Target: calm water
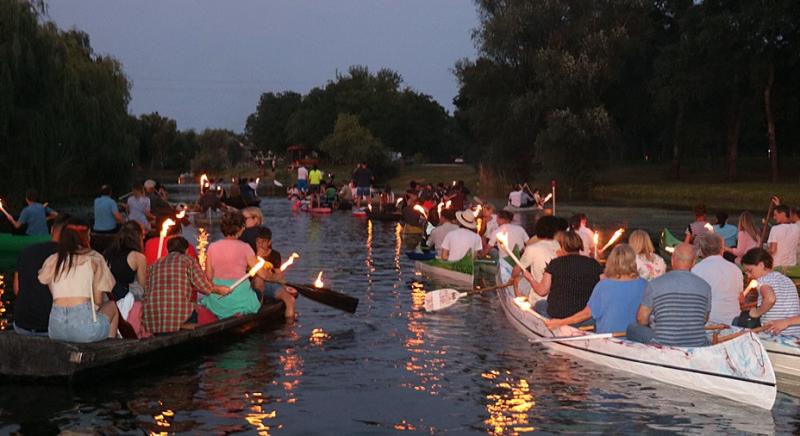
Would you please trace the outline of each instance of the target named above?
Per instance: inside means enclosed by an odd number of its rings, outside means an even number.
[[[31,434],[94,430],[104,433],[181,432],[189,434],[385,434],[395,432],[478,434],[623,432],[740,433],[799,433],[800,402],[780,393],[773,412],[757,410],[716,397],[697,394],[545,352],[539,345],[531,345],[507,322],[493,295],[479,296],[441,312],[430,314],[420,310],[424,292],[437,288],[414,273],[412,263],[403,256],[404,244],[396,225],[356,219],[344,212],[327,216],[291,215],[287,201],[268,199],[262,205],[275,236],[275,247],[285,255],[295,250],[302,256],[288,276],[294,281],[309,282],[323,269],[326,285],[361,298],[357,313],[350,316],[307,300],[298,300],[300,317],[296,325],[255,332],[242,339],[212,350],[203,357],[186,358],[176,363],[150,361],[113,376],[73,387],[0,385],[0,433],[20,431]],[[630,210],[590,210],[602,228],[615,228],[622,220],[613,217],[628,214],[629,224],[635,220]],[[661,222],[647,221],[658,213],[637,211],[643,223],[680,228],[688,215],[665,211]]]

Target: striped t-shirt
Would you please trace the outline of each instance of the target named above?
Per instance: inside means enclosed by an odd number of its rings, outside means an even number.
[[[685,270],[673,270],[649,282],[642,299],[642,305],[651,309],[654,320],[655,342],[665,345],[685,347],[694,347],[707,345],[707,341],[704,326],[706,322],[706,318],[711,306],[711,288],[709,284],[697,275]]]
[[[798,298],[798,293],[793,281],[783,274],[773,271],[758,279],[759,286],[764,285],[769,285],[774,291],[776,299],[775,303],[771,309],[762,315],[761,319],[762,323],[769,321],[784,319],[800,315],[800,298]],[[781,334],[786,335],[800,336],[800,324],[786,328]],[[759,292],[758,301],[758,305],[762,305],[762,297]]]

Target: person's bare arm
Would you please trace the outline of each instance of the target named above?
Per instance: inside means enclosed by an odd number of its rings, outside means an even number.
[[[759,290],[761,294],[762,300],[762,305],[750,309],[749,313],[751,317],[756,318],[760,317],[765,313],[769,311],[774,305],[776,301],[776,297],[774,291],[772,287],[768,285],[762,285]]]
[[[20,290],[19,285],[19,276],[18,272],[14,272],[13,279],[13,291],[15,295],[18,295]]]
[[[636,320],[639,325],[648,326],[649,324],[649,319],[652,312],[652,309],[642,305],[640,305],[637,313]]]
[[[544,297],[549,294],[552,282],[552,276],[549,272],[544,272],[542,278],[540,282],[535,281],[531,275],[529,279],[527,274],[526,277],[537,295]]]
[[[566,325],[571,325],[575,324],[591,319],[592,315],[591,310],[588,305],[585,308],[571,316],[566,318],[558,319],[553,318],[545,321],[545,323],[549,329],[553,330],[554,329]]]

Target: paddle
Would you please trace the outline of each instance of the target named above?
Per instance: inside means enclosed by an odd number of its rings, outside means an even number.
[[[427,312],[432,312],[444,309],[453,305],[460,299],[469,295],[473,295],[501,288],[508,286],[508,284],[504,284],[495,286],[463,292],[455,289],[448,288],[436,290],[426,293],[425,298],[424,307]]]
[[[349,313],[355,313],[357,307],[360,299],[345,294],[334,291],[328,288],[311,286],[312,285],[302,285],[290,283],[285,283],[285,285],[290,286],[296,289],[298,293],[309,299],[329,306]],[[281,283],[277,281],[269,281],[273,283]]]
[[[273,180],[274,185],[278,187],[283,187],[284,185],[280,182],[277,180]]]
[[[763,244],[767,237],[769,229],[769,222],[772,216],[774,209],[776,203],[775,202],[776,197],[771,197],[769,206],[767,214],[764,222],[764,226],[763,226],[759,243],[759,246],[763,245]]]

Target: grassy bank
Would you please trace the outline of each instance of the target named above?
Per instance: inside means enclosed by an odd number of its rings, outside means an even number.
[[[593,202],[621,205],[691,209],[697,203],[705,203],[708,208],[714,210],[723,209],[732,212],[743,210],[765,210],[772,195],[779,195],[787,205],[800,205],[800,192],[797,184],[782,183],[778,184],[748,182],[744,183],[701,183],[679,182],[660,182],[658,183],[631,183],[608,185],[597,185],[592,188],[591,197]]]

